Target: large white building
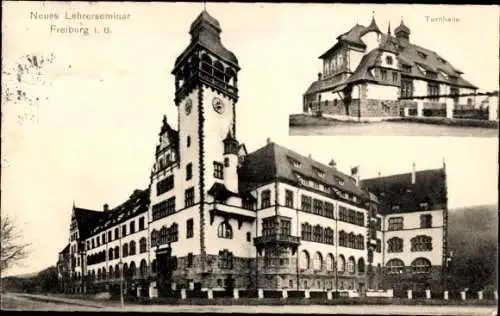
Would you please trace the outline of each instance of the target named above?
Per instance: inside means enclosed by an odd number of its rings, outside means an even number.
[[[170,295],[172,289],[229,291],[235,288],[243,290],[268,289],[357,290],[362,294],[368,289],[387,288],[422,291],[428,288],[438,289],[442,287],[446,247],[447,207],[445,169],[419,171],[388,177],[360,180],[355,169],[350,176],[337,170],[333,161],[326,165],[269,141],[265,146],[250,153],[237,140],[235,107],[238,100],[237,82],[239,67],[237,57],[221,44],[219,22],[204,10],[190,26],[191,42],[177,59],[172,73],[175,78],[175,104],[178,110],[178,129],[172,128],[164,116],[148,188],[135,191],[126,202],[114,208],[105,205],[102,212],[73,207],[69,244],[60,254],[59,264],[61,283],[66,291],[104,291],[119,283],[122,271],[126,286],[140,286],[147,296],[150,288],[157,288],[159,295]]]

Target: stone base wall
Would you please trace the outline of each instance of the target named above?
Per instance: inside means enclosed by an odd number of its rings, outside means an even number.
[[[415,292],[423,292],[427,289],[429,289],[433,292],[443,292],[442,277],[442,266],[432,266],[429,273],[412,273],[411,267],[405,267],[403,273],[399,274],[389,274],[384,269],[384,289],[394,289],[395,292],[399,291],[404,292],[411,290]]]

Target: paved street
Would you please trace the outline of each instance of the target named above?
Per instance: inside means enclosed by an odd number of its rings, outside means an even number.
[[[477,315],[491,316],[496,311],[496,307],[472,306],[417,306],[395,305],[344,305],[340,306],[312,305],[284,306],[245,306],[241,305],[225,306],[216,305],[208,306],[178,305],[148,305],[126,304],[124,311],[131,312],[183,312],[204,313],[208,312],[215,313],[304,313],[356,315],[376,314],[381,315]],[[104,301],[100,302],[56,297],[41,295],[21,294],[2,294],[1,303],[2,310],[15,310],[68,311],[122,311],[119,305],[115,302]]]
[[[290,126],[289,134],[293,136],[309,136],[314,135],[329,136],[333,135],[370,136],[441,136],[464,137],[498,137],[498,129],[491,128],[450,126],[415,123],[393,122],[350,123],[342,122],[337,122],[328,126]]]

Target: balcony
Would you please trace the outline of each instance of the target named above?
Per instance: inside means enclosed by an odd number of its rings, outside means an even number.
[[[274,244],[279,244],[294,245],[298,246],[300,243],[300,238],[295,236],[280,234],[274,234],[270,235],[262,236],[254,238],[254,245],[259,246],[259,245]]]

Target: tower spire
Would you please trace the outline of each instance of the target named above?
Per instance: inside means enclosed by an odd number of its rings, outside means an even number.
[[[388,33],[387,33],[390,37],[391,35],[391,27],[390,22],[389,20],[388,27]]]

